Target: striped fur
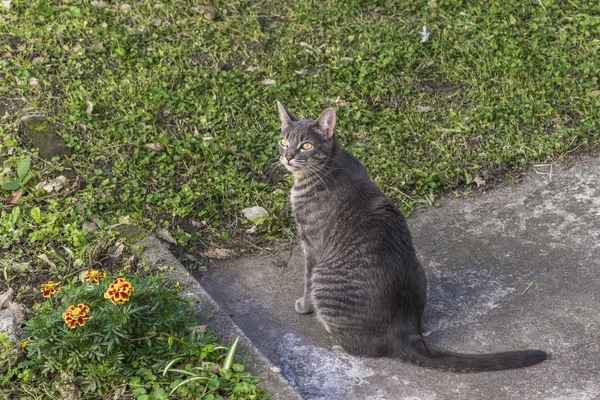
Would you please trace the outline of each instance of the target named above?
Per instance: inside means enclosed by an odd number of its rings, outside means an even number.
[[[300,313],[314,312],[327,331],[331,333],[349,353],[365,356],[394,356],[427,367],[462,372],[471,372],[517,368],[535,364],[546,359],[546,353],[538,350],[530,350],[490,354],[460,354],[433,348],[426,344],[422,336],[422,317],[426,302],[426,277],[416,255],[404,217],[371,180],[362,164],[349,153],[341,148],[334,135],[335,114],[331,108],[327,110],[316,120],[299,120],[279,103],[280,117],[282,124],[279,147],[282,162],[294,175],[294,185],[291,192],[291,201],[299,236],[305,256],[306,271],[304,296],[296,301],[296,311]],[[301,147],[307,142],[312,145],[309,151]]]

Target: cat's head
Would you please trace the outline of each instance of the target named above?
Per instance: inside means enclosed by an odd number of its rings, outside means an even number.
[[[326,162],[329,158],[335,146],[334,130],[336,121],[336,115],[333,109],[329,108],[322,112],[317,120],[300,120],[288,111],[281,103],[277,102],[279,110],[279,115],[281,123],[281,131],[278,142],[278,148],[280,155],[280,160],[285,167],[292,172],[313,171]]]

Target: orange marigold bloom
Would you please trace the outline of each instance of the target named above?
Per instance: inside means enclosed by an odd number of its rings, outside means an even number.
[[[63,289],[59,287],[59,283],[55,283],[52,281],[50,281],[46,283],[41,285],[41,289],[40,290],[43,295],[43,297],[49,297],[54,294],[59,292]]]
[[[91,284],[95,285],[99,285],[101,279],[106,279],[107,277],[108,276],[104,273],[97,270],[96,270],[91,269],[86,271],[83,281],[90,281]]]
[[[104,298],[108,299],[114,304],[123,304],[128,301],[130,296],[134,289],[130,282],[129,282],[123,278],[116,278],[105,293]]]
[[[78,304],[77,307],[72,305],[68,308],[66,312],[61,315],[67,325],[73,329],[77,326],[75,325],[84,326],[85,324],[85,320],[91,319],[93,317],[89,315],[88,316],[89,308],[87,305],[82,304]]]

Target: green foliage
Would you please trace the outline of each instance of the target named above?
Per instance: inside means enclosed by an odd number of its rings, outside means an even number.
[[[104,297],[113,279],[102,279],[98,285],[78,281],[68,283],[58,293],[38,307],[33,318],[27,322],[23,332],[23,338],[29,338],[26,361],[21,364],[23,368],[45,377],[54,377],[65,373],[87,393],[106,394],[120,384],[129,383],[138,399],[163,399],[170,382],[158,381],[156,376],[169,360],[179,356],[183,360],[193,359],[213,364],[225,357],[227,348],[215,345],[216,338],[213,334],[205,332],[198,333],[187,328],[196,324],[190,305],[181,299],[176,292],[166,288],[162,278],[141,276],[136,274],[128,278],[134,289],[128,301],[123,304],[114,304]],[[220,375],[210,367],[201,371],[203,383],[218,382],[210,391],[223,396],[239,392],[242,387],[252,387],[249,392],[257,396],[261,393],[254,385],[258,380],[240,370],[234,374],[224,371]],[[63,313],[72,305],[88,305],[91,319],[85,320],[85,325],[70,328],[63,319]],[[184,389],[178,398],[186,398]]]
[[[0,186],[3,190],[10,191],[14,191],[24,187],[31,178],[32,177],[29,171],[31,163],[31,157],[24,157],[17,165],[17,176],[13,179],[4,182],[0,184]]]
[[[258,223],[257,232],[272,240],[292,235],[288,196],[291,180],[277,162],[276,139],[279,128],[275,100],[280,100],[301,118],[314,118],[327,106],[337,109],[339,141],[365,164],[375,182],[407,212],[419,205],[434,205],[438,195],[446,191],[468,192],[484,182],[513,181],[514,171],[534,163],[555,162],[600,143],[600,45],[596,38],[600,24],[600,5],[591,1],[479,1],[433,0],[323,1],[215,0],[219,18],[208,22],[189,1],[131,2],[129,9],[110,6],[102,9],[82,0],[12,0],[8,8],[0,7],[2,33],[0,42],[0,263],[6,281],[16,284],[18,295],[27,297],[36,276],[62,280],[78,272],[99,239],[82,231],[82,224],[93,221],[101,232],[125,219],[147,231],[165,227],[190,254],[205,243],[231,240],[251,227],[240,216],[240,209],[259,204],[271,215]],[[69,160],[41,161],[24,143],[17,130],[24,109],[47,115],[72,151]],[[57,193],[31,189],[30,175],[49,182],[68,169],[79,178],[80,186]],[[35,272],[28,278],[8,265],[30,262]],[[432,33],[427,43],[419,43],[423,25]],[[157,389],[144,386],[149,397]],[[20,200],[13,196],[25,185]],[[181,386],[203,385],[200,380]]]

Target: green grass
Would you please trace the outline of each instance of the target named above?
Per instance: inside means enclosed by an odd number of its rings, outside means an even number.
[[[38,273],[62,276],[69,272],[63,261],[54,272],[37,255],[46,253],[51,260],[65,259],[65,246],[77,256],[85,253],[89,239],[81,231],[81,224],[95,219],[101,231],[125,218],[146,230],[165,227],[192,253],[207,244],[243,233],[248,226],[239,213],[242,208],[260,204],[272,214],[262,230],[267,238],[274,239],[293,235],[287,195],[292,179],[276,166],[277,99],[302,118],[315,118],[324,108],[333,106],[338,114],[338,129],[343,145],[364,162],[376,183],[406,211],[420,204],[432,204],[441,192],[470,190],[482,179],[490,183],[508,180],[514,171],[535,163],[560,161],[571,152],[598,146],[600,114],[600,6],[592,0],[480,1],[289,1],[214,1],[219,17],[210,22],[201,15],[196,1],[129,1],[130,9],[96,8],[81,0],[30,1],[13,0],[9,9],[0,9],[0,181],[6,181],[21,159],[32,155],[32,174],[18,209],[8,203],[12,193],[0,190],[0,266],[31,260]],[[18,117],[30,111],[50,116],[73,153],[69,160],[82,184],[70,194],[45,194],[33,188],[40,181],[56,178],[66,165],[62,160],[42,161],[19,137]],[[422,26],[433,32],[427,43],[420,43]],[[165,149],[157,153],[143,146],[159,142]],[[41,213],[32,218],[32,208],[39,207]],[[276,81],[273,85],[262,84],[267,78]],[[86,113],[90,101],[94,112]]]

